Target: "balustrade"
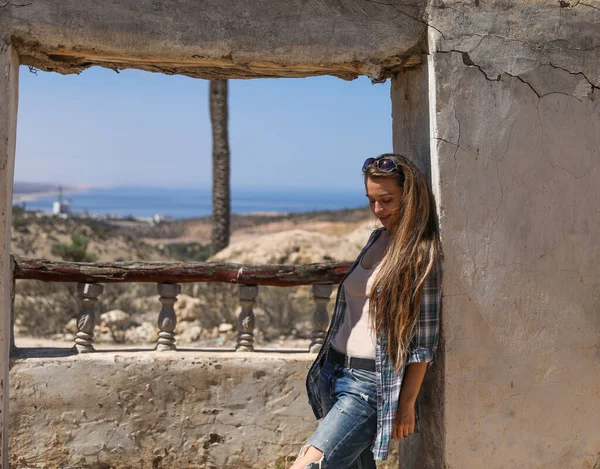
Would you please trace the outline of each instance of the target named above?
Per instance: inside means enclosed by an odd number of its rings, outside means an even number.
[[[237,338],[236,351],[254,351],[254,338],[255,316],[253,311],[253,307],[258,293],[258,286],[244,285],[239,286],[239,296],[241,308],[240,314],[238,315],[237,322],[238,336]]]
[[[181,291],[181,284],[172,284],[164,283],[158,285],[159,300],[162,305],[158,319],[158,326],[160,330],[158,334],[158,339],[156,349],[158,351],[163,351],[176,350],[175,341],[175,336],[174,332],[177,320],[174,307],[177,300],[177,296]]]
[[[77,320],[77,331],[75,339],[75,349],[80,353],[88,353],[94,351],[93,342],[94,338],[95,318],[95,309],[99,295],[103,292],[104,286],[93,283],[78,283],[77,287],[77,291],[79,295],[80,309]]]
[[[318,353],[322,346],[325,338],[327,329],[329,325],[329,316],[327,310],[327,305],[330,299],[333,287],[330,285],[313,285],[313,297],[315,304],[315,308],[312,315],[312,332],[311,337],[312,339],[309,350],[313,353]]]
[[[312,285],[312,294],[314,302],[311,337],[309,352],[317,353],[323,345],[329,322],[327,308],[334,285],[340,281],[350,267],[350,263],[326,263],[306,265],[286,265],[244,266],[231,264],[193,263],[148,263],[136,262],[114,263],[73,263],[31,259],[13,258],[13,279],[33,279],[58,282],[76,282],[80,303],[74,349],[79,353],[93,352],[96,305],[106,283],[125,282],[156,282],[161,306],[157,322],[159,330],[156,351],[173,351],[177,349],[175,343],[175,331],[177,319],[174,307],[182,288],[181,283],[204,282],[223,282],[239,284],[240,313],[237,318],[237,336],[235,351],[254,352],[255,315],[253,309],[261,285],[284,286]]]

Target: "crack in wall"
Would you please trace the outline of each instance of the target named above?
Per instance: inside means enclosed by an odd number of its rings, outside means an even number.
[[[581,179],[585,177],[592,171],[600,166],[600,164],[590,167],[586,170],[579,176],[574,173],[568,169],[558,164],[553,163],[547,155],[544,145],[544,128],[540,114],[539,101],[536,107],[538,120],[540,127],[540,145],[541,153],[548,163],[553,169],[559,169],[565,172],[571,176],[575,179]]]
[[[571,175],[575,179],[580,179],[586,176],[591,171],[599,167],[600,164],[588,168],[580,177],[568,169],[552,162],[545,153],[543,142],[543,137],[544,129],[540,115],[539,101],[546,96],[554,94],[560,94],[577,100],[582,103],[581,99],[571,94],[558,91],[553,91],[545,94],[541,94],[536,90],[532,84],[519,75],[514,75],[505,71],[498,75],[496,79],[490,78],[480,65],[477,65],[471,58],[468,52],[454,49],[438,52],[442,53],[454,53],[461,54],[464,64],[468,66],[477,68],[488,81],[498,82],[502,80],[502,75],[506,75],[510,77],[518,80],[529,88],[538,98],[537,111],[538,120],[540,125],[540,142],[542,154],[553,169],[560,169]],[[581,76],[590,84],[592,94],[595,90],[600,88],[593,84],[583,72],[573,72],[562,67],[556,66],[551,63],[539,65],[548,65],[558,70],[562,70],[574,76]],[[506,152],[503,157],[506,156]]]
[[[495,219],[491,224],[488,229],[488,237],[487,235],[488,242],[491,235],[491,231],[493,227],[497,222],[499,218],[499,211],[504,200],[504,192],[502,182],[500,176],[499,162],[497,162],[490,158],[491,162],[493,160],[496,167],[496,175],[500,188],[500,200],[495,210]]]
[[[519,115],[516,116],[510,127],[508,140],[507,141],[506,148],[501,158],[497,162],[492,158],[490,158],[494,163],[496,167],[496,176],[499,183],[501,195],[500,196],[500,200],[495,210],[495,219],[489,227],[488,230],[488,235],[487,240],[491,235],[491,231],[492,229],[499,219],[499,211],[503,203],[505,194],[501,178],[500,177],[500,164],[505,158],[510,148],[510,144],[513,136],[513,131],[516,123],[518,119]]]
[[[3,8],[10,5],[10,6],[15,7],[22,7],[29,6],[33,4],[33,2],[26,3],[20,4],[14,3],[9,0],[7,0],[7,1],[1,4],[0,3],[0,8]]]
[[[441,50],[437,53],[456,53],[461,54],[463,62],[465,65],[477,68],[484,76],[487,81],[498,82],[502,80],[502,75],[506,75],[510,77],[518,80],[529,87],[534,94],[540,99],[546,96],[554,94],[560,94],[574,98],[581,102],[581,99],[569,93],[558,91],[552,91],[542,94],[529,82],[519,75],[512,74],[504,70],[495,77],[497,78],[491,78],[483,67],[474,62],[470,56],[470,52],[453,49]],[[556,66],[550,62],[546,63],[540,63],[539,66],[547,65],[559,70],[564,71],[574,76],[580,76],[585,79],[590,86],[590,91],[592,94],[595,89],[600,89],[600,87],[596,86],[583,72],[573,72],[562,67]],[[477,46],[470,50],[472,52]]]
[[[545,65],[549,65],[553,68],[564,71],[574,76],[580,76],[582,77],[588,82],[592,89],[592,93],[594,89],[600,89],[600,87],[595,84],[582,72],[574,72],[565,68],[555,65],[551,62],[549,62]]]
[[[454,49],[440,52],[460,54],[464,64],[468,66],[477,68],[487,81],[497,82],[502,81],[504,75],[517,80],[526,85],[537,98],[536,107],[539,126],[540,152],[552,169],[562,170],[575,179],[579,179],[588,176],[593,169],[599,168],[600,164],[588,168],[583,174],[579,175],[568,169],[551,161],[545,150],[544,139],[545,134],[540,105],[541,99],[552,94],[561,94],[582,102],[584,100],[567,93],[558,91],[542,94],[527,80],[521,76],[502,71],[496,78],[490,77],[482,67],[473,61],[469,53],[461,50]],[[499,165],[505,158],[508,153],[517,119],[511,123],[506,149],[499,161],[491,159],[496,166],[496,177],[499,183],[500,199],[495,209],[495,217],[488,229],[488,240],[493,228],[499,220],[499,213],[505,198],[505,192],[501,177]],[[469,221],[464,197],[460,197],[462,210],[465,217],[465,227],[464,232],[466,253],[476,270],[476,262],[470,247]],[[592,93],[598,87],[582,72],[575,72],[548,62],[548,65],[555,69],[566,72],[573,76],[583,78],[589,85]],[[458,142],[453,142],[441,137],[435,137],[436,140],[455,146],[454,160],[459,148],[465,151],[460,145],[460,136]],[[532,264],[551,254],[559,246],[555,246],[538,257]],[[456,117],[456,110],[452,103],[448,103],[452,108],[460,131],[460,123]],[[455,160],[455,183],[456,183],[458,167]]]
[[[548,45],[558,41],[564,43],[564,39],[558,39],[538,45],[533,44],[514,38],[506,37],[495,34],[480,34],[475,33],[471,34],[458,36],[448,39],[450,41],[467,37],[477,37],[481,38],[477,45],[468,50],[452,49],[437,51],[440,52],[455,52],[468,55],[462,59],[473,63],[471,64],[481,69],[471,58],[470,56],[481,44],[485,38],[496,38],[505,41],[518,43],[528,47],[532,47],[538,50],[544,49],[546,45]],[[555,65],[551,60],[547,62],[541,62],[537,65],[548,65],[552,67],[566,72],[575,76],[580,76],[586,80],[593,89],[599,89],[600,85],[595,83],[582,71],[575,72],[566,68]],[[572,48],[566,47],[563,43],[562,47],[568,50],[571,50],[579,52],[592,52],[599,48],[600,48],[600,45],[589,49]],[[482,70],[488,80],[499,81],[491,78]],[[513,76],[513,75],[503,70],[503,72]]]
[[[585,6],[596,10],[600,11],[600,7],[595,6],[584,2],[579,2],[579,5]]]
[[[406,12],[398,8],[397,5],[403,5],[405,4],[393,4],[382,2],[375,0],[365,0],[371,3],[386,6],[392,7],[393,9],[409,18],[414,20],[428,27],[433,29],[439,33],[444,39],[446,38],[444,34],[441,30],[422,19],[409,14]],[[413,5],[405,5],[407,6],[415,6]]]
[[[462,34],[455,36],[445,38],[445,42],[451,42],[465,38],[474,37],[478,37],[482,39],[491,38],[500,39],[507,42],[514,42],[529,47],[531,47],[539,51],[544,51],[546,47],[554,44],[555,43],[560,43],[561,48],[566,50],[578,52],[593,52],[600,48],[600,44],[589,48],[571,47],[566,39],[559,38],[534,44],[514,37],[503,36],[499,34],[488,33],[484,34],[476,33],[470,33],[468,34]],[[471,53],[477,46],[470,50]]]

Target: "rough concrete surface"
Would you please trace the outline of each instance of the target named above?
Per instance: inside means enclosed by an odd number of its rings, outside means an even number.
[[[51,467],[74,466],[101,468],[240,468],[263,467],[296,453],[317,424],[307,402],[304,381],[308,365],[315,357],[310,354],[261,354],[181,352],[144,352],[101,353],[79,356],[15,359],[11,370],[10,439],[11,467]]]
[[[10,468],[39,468],[74,467],[105,469],[180,468],[224,469],[270,468],[283,469],[290,466],[298,451],[318,425],[307,401],[305,382],[308,367],[315,358],[314,354],[294,352],[267,352],[243,353],[216,351],[181,350],[177,352],[127,351],[114,352],[107,351],[83,355],[69,355],[68,349],[23,349],[12,362],[10,408]],[[390,458],[379,467],[391,469],[398,466],[397,450],[394,445]]]
[[[18,58],[14,48],[0,40],[0,422],[2,426],[0,430],[0,467],[8,468],[7,439],[8,407],[8,382],[10,339],[10,322],[12,303],[11,299],[12,279],[12,263],[10,257],[10,248],[12,201],[15,155],[18,84]]]
[[[432,7],[430,20],[438,31],[432,31],[430,95],[433,99],[434,138],[433,161],[437,165],[446,265],[444,309],[445,358],[444,391],[445,464],[448,469],[498,469],[502,468],[593,469],[600,464],[600,277],[600,146],[600,107],[597,85],[600,81],[600,4],[588,2],[494,2],[485,4],[477,2],[469,4],[448,2]]]
[[[96,63],[114,69],[133,68],[212,79],[224,78],[297,77],[329,74],[351,79],[363,74],[375,78],[388,77],[397,69],[411,64],[426,30],[423,18],[426,4],[420,0],[396,1],[317,0],[313,1],[291,0],[281,2],[234,0],[229,1],[213,0],[198,2],[182,0],[147,0],[131,2],[98,2],[90,0],[28,0],[20,3],[11,0],[0,6],[0,34],[11,38],[18,47],[22,63],[46,70],[75,73]]]
[[[426,57],[419,66],[404,70],[393,78],[391,89],[393,126],[393,151],[409,156],[424,173],[431,176],[437,165],[432,166],[430,149],[429,94],[429,72]],[[444,420],[444,366],[445,360],[443,336],[442,335],[435,361],[426,374],[418,400],[420,423],[420,433],[399,443],[399,458],[402,469],[439,469],[443,467],[445,435]]]
[[[391,87],[393,130],[393,148],[394,152],[402,154],[411,158],[425,174],[429,175],[431,171],[430,137],[429,132],[429,85],[427,61],[427,57],[422,57],[420,65],[403,70],[394,76]]]

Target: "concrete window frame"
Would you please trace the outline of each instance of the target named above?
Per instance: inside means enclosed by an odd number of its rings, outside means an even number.
[[[91,66],[101,66],[117,70],[130,68],[209,79],[279,77],[301,77],[329,75],[348,80],[364,75],[376,80],[392,79],[393,150],[411,155],[423,170],[430,173],[428,82],[426,51],[426,24],[413,20],[423,15],[425,3],[404,4],[369,2],[359,8],[343,8],[325,0],[314,1],[310,12],[300,0],[267,5],[237,0],[218,4],[189,2],[174,8],[168,0],[140,3],[116,2],[99,6],[90,0],[71,2],[50,0],[43,2],[18,3],[10,1],[0,6],[0,223],[1,227],[0,250],[0,416],[2,423],[0,442],[0,469],[8,467],[8,386],[9,380],[11,296],[13,287],[12,264],[10,257],[10,235],[17,121],[19,65],[27,65],[42,70],[63,73],[78,73]]]

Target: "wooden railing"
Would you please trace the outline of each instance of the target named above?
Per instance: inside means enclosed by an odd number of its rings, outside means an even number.
[[[94,307],[103,291],[103,283],[122,283],[145,282],[157,283],[161,306],[158,321],[159,330],[156,351],[176,350],[175,337],[176,316],[174,306],[183,283],[214,282],[238,284],[241,309],[237,319],[237,332],[236,351],[254,351],[254,335],[255,319],[253,307],[259,292],[259,285],[287,287],[291,286],[312,285],[314,305],[313,313],[310,352],[316,353],[321,348],[329,322],[327,307],[334,284],[339,283],[350,267],[350,263],[325,263],[302,265],[248,265],[217,263],[171,262],[77,263],[13,257],[13,279],[34,280],[49,282],[76,282],[81,305],[77,320],[77,333],[75,339],[75,349],[80,353],[93,352],[95,320]]]

